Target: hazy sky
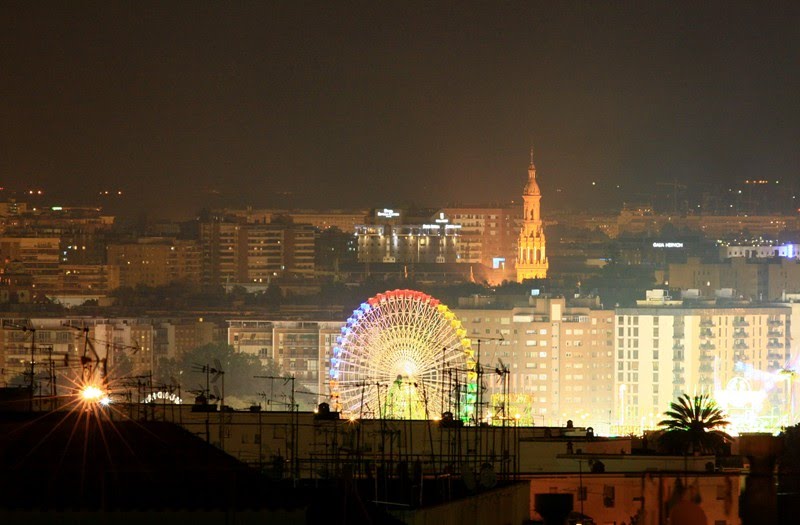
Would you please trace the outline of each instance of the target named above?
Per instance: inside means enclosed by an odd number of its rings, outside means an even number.
[[[10,188],[44,187],[51,199],[92,201],[100,188],[124,189],[126,205],[162,215],[193,211],[203,204],[299,205],[331,207],[502,201],[517,198],[525,182],[529,144],[533,143],[545,203],[592,202],[591,180],[602,186],[621,184],[631,192],[646,191],[656,181],[721,181],[757,177],[798,180],[800,158],[800,3],[796,2],[441,2],[90,2],[5,2],[0,5],[0,185]]]

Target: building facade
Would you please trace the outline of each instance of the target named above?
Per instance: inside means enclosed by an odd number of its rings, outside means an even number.
[[[315,230],[313,226],[293,223],[288,217],[276,217],[269,223],[250,223],[227,220],[216,220],[202,223],[200,232],[203,267],[203,283],[209,285],[225,285],[267,283],[274,278],[289,277],[310,278],[314,276],[315,264]]]
[[[236,351],[256,356],[265,364],[273,363],[279,366],[283,373],[295,377],[298,386],[311,393],[298,400],[303,405],[313,406],[328,399],[328,376],[330,356],[344,322],[256,320],[228,320],[228,342]]]
[[[458,261],[464,263],[480,263],[488,268],[497,269],[511,268],[516,255],[514,247],[518,231],[516,227],[516,221],[519,210],[513,206],[484,207],[475,206],[471,207],[449,207],[442,210],[450,219],[452,224],[461,225],[458,252]]]
[[[713,297],[717,290],[730,289],[735,297],[755,301],[779,301],[786,295],[800,292],[800,263],[795,259],[782,258],[776,259],[766,259],[739,257],[734,257],[721,262],[705,262],[699,258],[691,257],[684,263],[670,263],[664,284],[670,287],[685,290],[694,289],[702,297]]]
[[[783,306],[718,307],[714,306],[668,306],[655,304],[651,306],[616,309],[616,333],[614,383],[616,419],[621,433],[638,432],[647,428],[655,428],[672,401],[682,394],[708,394],[722,404],[740,432],[765,427],[787,416],[789,399],[787,382],[781,372],[792,359],[790,339],[791,308]]]
[[[567,306],[564,298],[541,298],[532,301],[529,307],[499,308],[459,308],[453,310],[467,331],[482,365],[490,370],[483,375],[486,392],[482,409],[492,415],[502,402],[503,384],[496,371],[507,367],[511,410],[529,424],[563,424],[570,420],[587,427],[608,428],[611,408],[614,404],[612,385],[614,311]]]
[[[365,263],[397,263],[408,264],[427,263],[442,264],[459,262],[460,225],[451,223],[450,218],[442,211],[429,216],[415,217],[411,216],[407,217],[404,210],[384,209],[375,211],[369,224],[363,224],[356,226],[358,262]]]
[[[201,267],[200,247],[196,241],[157,237],[141,238],[133,243],[120,243],[110,244],[107,249],[108,264],[118,268],[120,286],[134,287],[138,285],[161,286],[174,282],[182,281],[187,283],[196,284],[200,283]]]

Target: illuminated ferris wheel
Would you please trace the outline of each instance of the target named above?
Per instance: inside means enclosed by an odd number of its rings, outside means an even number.
[[[376,295],[361,305],[348,320],[337,340],[330,363],[330,388],[333,404],[347,417],[366,418],[421,419],[437,417],[449,411],[457,418],[468,419],[474,411],[476,387],[475,361],[466,331],[450,309],[429,295],[414,290],[395,290]]]

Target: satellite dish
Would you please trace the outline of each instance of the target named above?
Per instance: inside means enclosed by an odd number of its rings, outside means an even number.
[[[464,484],[468,491],[473,492],[477,489],[477,483],[473,471],[465,464],[462,469],[462,479]]]
[[[479,483],[481,487],[488,488],[493,488],[497,483],[497,476],[491,464],[485,462],[481,467],[479,478]]]

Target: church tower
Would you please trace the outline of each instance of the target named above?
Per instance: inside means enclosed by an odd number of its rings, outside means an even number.
[[[518,252],[516,262],[517,281],[521,282],[526,279],[539,279],[547,277],[548,263],[545,248],[545,237],[540,212],[541,193],[536,178],[536,170],[533,160],[533,152],[531,148],[531,157],[528,172],[528,180],[523,192],[524,212],[523,222],[518,241]]]

